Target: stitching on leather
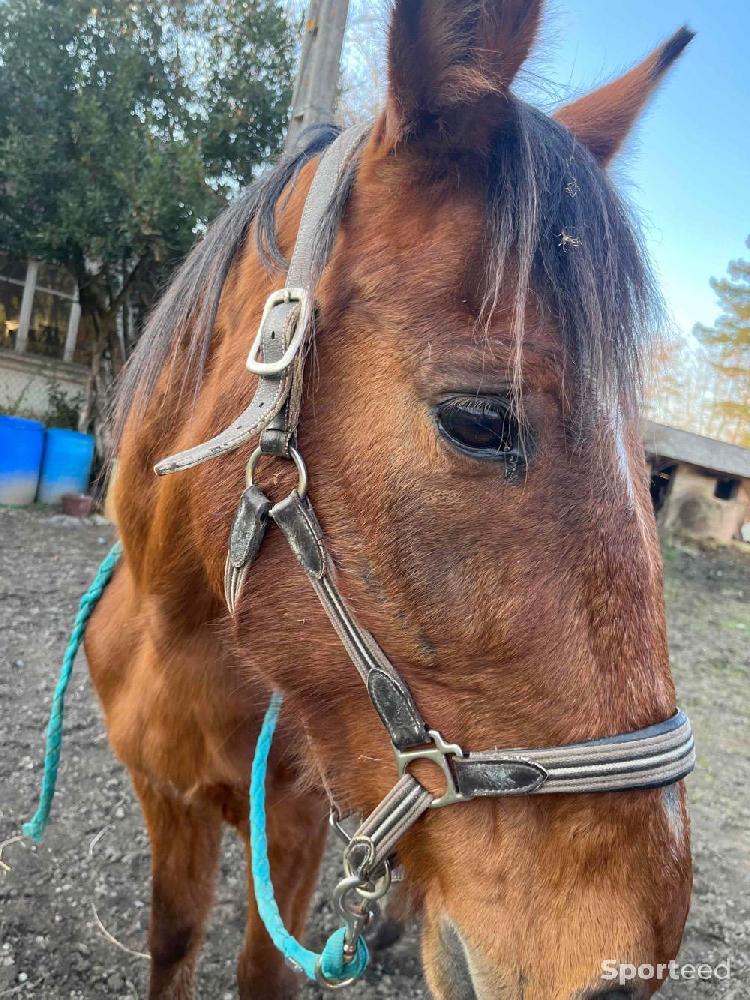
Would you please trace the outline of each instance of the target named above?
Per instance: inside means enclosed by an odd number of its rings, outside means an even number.
[[[311,575],[320,580],[326,573],[326,553],[322,543],[322,540],[317,532],[307,509],[301,498],[296,499],[297,507],[303,518],[316,547],[320,564],[320,569],[315,571],[306,566]]]

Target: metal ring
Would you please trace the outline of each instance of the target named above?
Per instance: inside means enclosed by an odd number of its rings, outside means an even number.
[[[382,867],[382,873],[375,878],[364,876],[352,870],[350,861],[345,852],[344,859],[344,865],[347,877],[339,883],[338,888],[344,889],[341,895],[342,900],[353,889],[363,900],[376,901],[386,895],[390,888],[393,880],[392,867],[389,859],[383,860],[378,867]]]
[[[383,874],[371,883],[366,883],[374,885],[372,890],[368,889],[363,885],[355,887],[355,891],[362,899],[372,901],[378,900],[385,896],[389,890],[392,882],[390,863],[386,859],[383,863],[384,870]]]
[[[345,988],[355,983],[361,976],[354,976],[339,980],[330,980],[325,977],[321,968],[322,956],[318,960],[315,967],[315,977],[318,984],[330,990],[337,990]]]
[[[292,460],[296,468],[298,476],[296,491],[301,498],[305,497],[308,487],[308,476],[306,466],[302,457],[298,450],[290,445],[287,456],[269,456],[272,457],[287,457]],[[246,485],[249,487],[253,485],[255,469],[260,458],[263,453],[259,445],[251,454],[246,467]]]

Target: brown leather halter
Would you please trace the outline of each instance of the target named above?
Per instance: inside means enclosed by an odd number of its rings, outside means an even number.
[[[160,475],[180,471],[233,450],[259,435],[259,442],[247,464],[247,483],[232,526],[225,575],[225,596],[230,613],[234,613],[245,576],[259,552],[269,518],[281,529],[359,674],[393,745],[398,779],[391,792],[351,837],[346,835],[345,864],[347,875],[337,890],[338,904],[347,921],[346,952],[352,955],[363,928],[369,903],[390,879],[390,864],[398,839],[428,810],[484,797],[578,792],[585,793],[656,788],[682,780],[695,766],[695,748],[690,722],[681,710],[657,725],[602,739],[556,747],[497,749],[466,752],[426,724],[404,680],[370,634],[360,625],[337,586],[333,565],[326,551],[324,537],[307,493],[307,471],[295,444],[300,411],[306,351],[312,339],[315,284],[328,252],[316,244],[321,221],[332,200],[349,194],[339,189],[347,166],[358,153],[371,128],[370,124],[345,131],[323,155],[307,197],[285,287],[269,295],[246,365],[259,378],[255,395],[247,408],[229,427],[207,442],[161,461],[154,470]],[[263,453],[293,460],[298,470],[298,485],[287,498],[274,506],[253,481],[257,462]],[[443,771],[446,791],[434,798],[407,770],[418,759],[429,760]],[[342,833],[333,802],[332,824]],[[351,903],[352,892],[360,898]]]

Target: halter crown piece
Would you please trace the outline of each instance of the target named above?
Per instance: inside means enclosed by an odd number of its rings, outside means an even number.
[[[305,354],[312,337],[316,238],[346,168],[358,153],[370,130],[369,123],[344,131],[322,156],[307,197],[284,288],[270,294],[246,366],[259,380],[250,405],[229,427],[207,442],[163,460],[154,468],[159,476],[183,470],[241,447],[259,434],[259,442],[247,463],[247,488],[242,495],[231,531],[225,571],[225,599],[234,614],[245,576],[259,552],[269,518],[281,529],[359,674],[393,746],[398,779],[389,793],[351,837],[343,830],[334,803],[330,822],[344,841],[344,877],[335,890],[335,902],[345,924],[329,940],[321,957],[301,947],[284,928],[273,896],[265,840],[264,787],[268,753],[281,702],[275,693],[259,736],[251,784],[251,825],[254,888],[259,910],[271,937],[290,963],[326,987],[338,989],[354,981],[367,967],[367,950],[362,936],[375,901],[387,893],[396,844],[426,811],[483,797],[600,792],[655,788],[678,782],[694,769],[695,753],[691,723],[681,710],[662,723],[620,735],[570,745],[533,749],[496,749],[466,752],[426,724],[404,681],[370,634],[360,625],[339,590],[322,532],[307,494],[307,471],[295,444],[300,412]],[[298,471],[298,485],[287,498],[274,505],[254,483],[255,466],[263,453],[293,460]],[[443,771],[446,789],[436,798],[407,771],[419,759],[429,760]]]

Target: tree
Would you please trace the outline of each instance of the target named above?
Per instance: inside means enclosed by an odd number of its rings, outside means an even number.
[[[4,0],[0,5],[0,244],[13,254],[63,264],[77,280],[83,316],[94,330],[90,414],[105,409],[110,369],[121,364],[135,334],[118,339],[116,318],[128,296],[147,301],[237,185],[248,183],[259,165],[279,149],[291,94],[294,37],[280,0],[184,0],[164,6],[144,0],[103,0],[96,6],[82,0]]]
[[[735,260],[728,265],[728,278],[712,279],[711,285],[717,295],[722,312],[712,328],[698,324],[694,329],[694,334],[706,348],[716,379],[712,410],[711,435],[750,448],[750,260]],[[746,243],[750,248],[750,237]]]

